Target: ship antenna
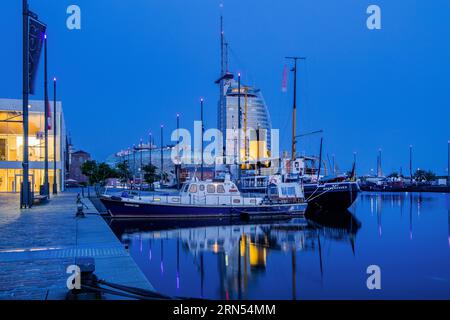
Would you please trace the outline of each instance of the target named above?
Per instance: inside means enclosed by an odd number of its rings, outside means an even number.
[[[220,53],[221,59],[221,77],[223,74],[223,65],[224,61],[223,56],[224,39],[223,34],[223,17],[221,14],[220,19],[220,30],[221,46],[221,55]]]
[[[221,72],[220,76],[222,77],[224,74],[224,37],[223,18],[223,3],[220,3],[220,7],[221,11],[220,16],[220,32],[221,50]]]

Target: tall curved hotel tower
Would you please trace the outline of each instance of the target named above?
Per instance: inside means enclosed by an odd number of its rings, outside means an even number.
[[[228,79],[224,79],[222,99],[219,103],[218,118],[218,127],[224,135],[224,152],[227,157],[227,164],[236,163],[238,156],[238,151],[240,148],[240,162],[251,161],[258,159],[270,157],[271,143],[271,122],[269,112],[260,90],[251,86],[241,85],[240,100],[240,105],[241,109],[240,116],[240,134],[238,133],[239,123],[238,102],[239,96],[238,83],[228,72]]]
[[[220,77],[216,82],[220,88],[220,97],[218,107],[218,129],[223,133],[223,153],[225,157],[224,164],[233,164],[249,162],[253,162],[258,159],[270,157],[271,143],[271,122],[269,113],[260,90],[253,87],[240,84],[240,95],[239,92],[239,83],[234,79],[234,75],[228,71],[228,44],[225,39],[223,27],[223,17],[221,16],[220,20],[221,72]],[[238,102],[240,96],[240,113],[238,109]]]

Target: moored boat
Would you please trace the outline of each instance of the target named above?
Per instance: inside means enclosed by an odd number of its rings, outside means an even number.
[[[279,217],[290,217],[304,214],[307,208],[302,187],[297,183],[288,183],[269,186],[267,195],[250,196],[241,194],[236,185],[228,179],[220,182],[214,181],[199,181],[195,179],[185,183],[179,193],[162,195],[153,194],[149,196],[131,195],[123,191],[121,195],[102,195],[100,199],[111,216],[117,218],[166,218],[231,217],[235,216],[262,217],[274,216]]]
[[[360,191],[358,183],[354,181],[350,181],[347,177],[321,177],[317,180],[317,173],[310,174],[305,166],[303,157],[296,159],[298,171],[295,175],[286,173],[267,176],[258,175],[250,176],[246,176],[241,179],[241,188],[243,192],[256,193],[264,194],[270,184],[280,184],[284,181],[288,181],[302,186],[304,193],[305,201],[308,202],[308,211],[315,210],[344,210],[350,208],[357,198]]]
[[[347,181],[341,182],[319,183],[304,184],[304,193],[309,205],[309,209],[330,210],[341,210],[348,209],[354,202],[357,198],[360,191],[357,182]]]

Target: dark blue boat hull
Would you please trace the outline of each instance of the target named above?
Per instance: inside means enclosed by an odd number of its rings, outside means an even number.
[[[309,204],[308,209],[311,210],[346,210],[352,205],[357,198],[360,191],[358,184],[355,182],[336,182],[338,183],[314,184],[305,184],[304,189],[305,197]]]
[[[138,203],[121,199],[113,199],[106,197],[102,197],[101,200],[110,215],[116,218],[170,218],[223,217],[256,216],[260,217],[275,216],[288,216],[303,215],[307,207],[307,203],[281,204],[276,204],[260,206],[229,206],[225,205],[219,206],[170,205],[158,203]]]

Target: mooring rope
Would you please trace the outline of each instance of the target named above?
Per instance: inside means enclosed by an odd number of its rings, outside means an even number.
[[[312,198],[310,197],[312,197],[314,193],[312,194],[311,195],[306,201],[308,202],[313,200],[328,192],[336,189],[336,187],[334,186],[330,188],[331,189],[326,190],[323,192],[317,195],[316,197]],[[316,191],[320,188],[318,188],[314,191]]]

